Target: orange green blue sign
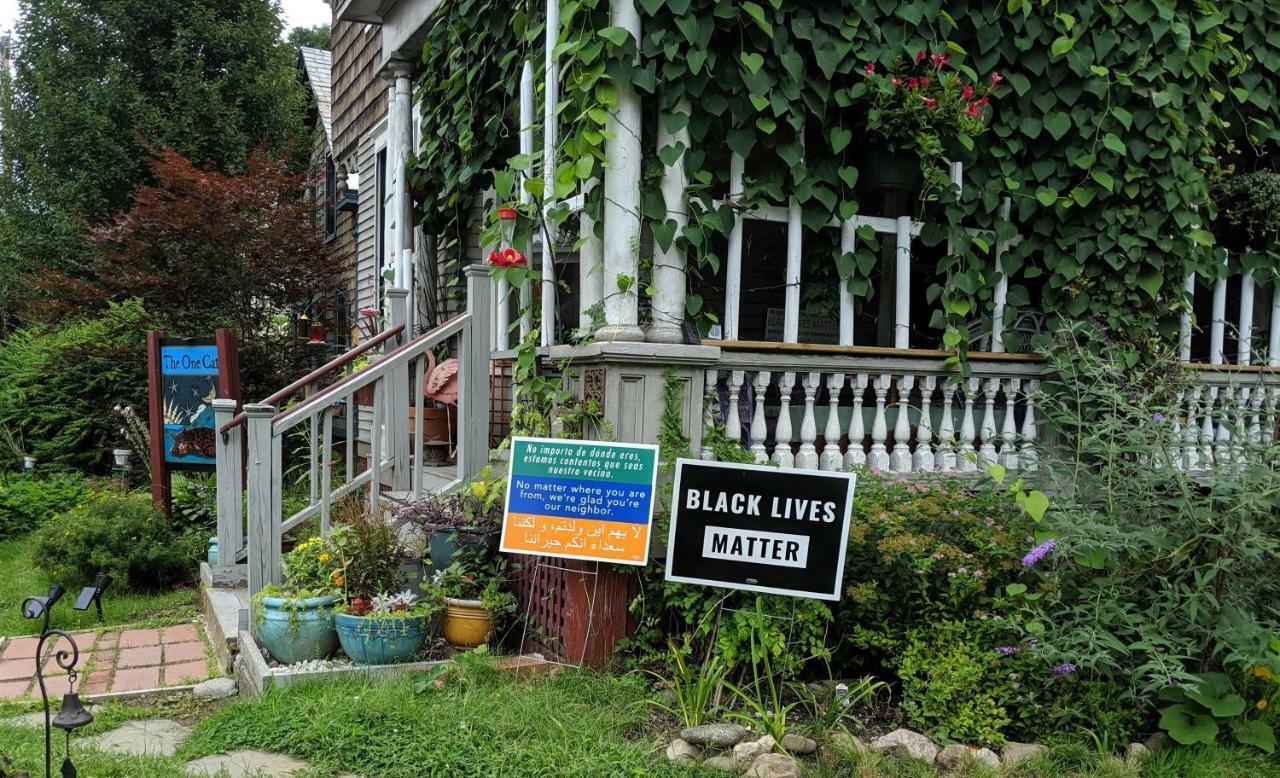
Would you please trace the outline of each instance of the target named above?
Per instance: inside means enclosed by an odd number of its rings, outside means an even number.
[[[644,566],[647,562],[656,486],[658,449],[655,445],[514,437],[500,549],[504,552],[579,559]]]

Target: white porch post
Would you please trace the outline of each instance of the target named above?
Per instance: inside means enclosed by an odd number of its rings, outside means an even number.
[[[555,247],[554,236],[548,222],[548,215],[555,204],[556,147],[558,142],[558,131],[555,113],[559,90],[558,61],[554,53],[560,31],[559,0],[547,0],[544,58],[543,139],[543,159],[542,163],[543,193],[542,212],[544,223],[548,225],[543,235],[540,300],[541,346],[546,347],[554,344],[556,317]]]
[[[601,239],[596,233],[597,222],[589,213],[585,205],[585,200],[599,184],[599,180],[594,178],[586,182],[583,188],[584,195],[584,207],[579,216],[579,308],[580,336],[585,337],[593,334],[592,315],[601,302],[603,273],[602,269],[603,253],[603,244]]]
[[[653,277],[656,294],[652,300],[652,321],[646,337],[649,342],[678,343],[683,342],[683,328],[686,306],[686,256],[676,239],[686,226],[688,219],[685,192],[687,184],[684,155],[688,150],[691,142],[687,125],[674,133],[667,132],[661,120],[657,129],[657,151],[669,146],[683,146],[685,152],[671,165],[665,166],[660,186],[666,209],[666,219],[675,223],[676,227],[671,245],[665,250],[654,242]],[[690,112],[689,102],[682,99],[673,111],[688,118]]]
[[[899,216],[896,221],[895,303],[894,328],[894,348],[905,349],[910,348],[910,281],[911,259],[911,218],[907,216]]]
[[[783,343],[798,343],[802,247],[802,210],[797,198],[793,196],[789,199],[788,212],[786,252],[786,278]]]
[[[1239,365],[1248,365],[1251,361],[1255,287],[1254,278],[1252,270],[1245,270],[1242,276],[1238,332],[1237,361]]]
[[[1268,366],[1280,366],[1280,279],[1273,279],[1272,284],[1272,295],[1271,314],[1269,327]]]
[[[1210,363],[1215,365],[1224,363],[1225,312],[1226,306],[1227,278],[1223,274],[1215,282],[1212,307],[1210,338]]]
[[[1003,337],[1004,321],[1004,313],[1007,301],[1008,283],[1008,277],[1005,271],[1003,261],[1003,254],[1007,247],[1007,242],[997,240],[995,251],[995,269],[997,276],[997,280],[993,295],[993,301],[990,350],[995,353],[1003,353],[1005,349]],[[999,219],[1004,222],[1009,222],[1011,215],[1011,201],[1009,197],[1003,197],[999,209]]]
[[[847,275],[839,277],[839,295],[840,307],[839,330],[839,344],[844,345],[854,345],[854,299],[848,285],[854,271]],[[841,222],[840,250],[843,255],[856,251],[856,233],[854,221],[850,219]]]
[[[739,336],[739,320],[741,285],[741,266],[743,243],[743,216],[736,210],[743,193],[744,158],[734,152],[730,159],[730,171],[728,197],[730,204],[735,208],[734,223],[729,236],[726,260],[724,334],[725,340],[737,340]]]
[[[604,269],[602,289],[605,324],[595,335],[603,341],[644,341],[644,333],[638,325],[638,256],[640,235],[641,117],[640,98],[631,84],[618,84],[617,104],[607,123],[609,137],[606,143],[607,167],[604,180]],[[610,0],[611,21],[614,26],[624,29],[638,42],[641,34],[640,18],[633,0]]]
[[[406,163],[412,152],[413,133],[410,77],[412,66],[408,61],[396,59],[390,62],[389,66],[393,81],[392,100],[388,116],[388,125],[391,129],[391,140],[388,150],[388,166],[391,171],[392,197],[391,215],[394,220],[393,258],[395,271],[395,286],[412,291],[414,287],[412,276],[413,221],[412,206],[408,193]]]
[[[1190,271],[1185,275],[1184,284],[1184,298],[1186,302],[1186,307],[1180,316],[1179,345],[1179,358],[1182,363],[1189,363],[1191,350],[1192,322],[1196,282],[1196,271]]]
[[[534,108],[534,82],[531,62],[526,60],[522,69],[520,107],[520,131],[519,135],[520,153],[530,160],[524,172],[525,178],[531,177],[532,171]],[[526,279],[520,286],[518,301],[519,309],[519,336],[522,340],[532,328],[532,299],[531,282]],[[528,204],[531,199],[531,195],[521,182],[519,197],[522,204]],[[531,239],[525,250],[530,258],[533,254],[533,244]]]
[[[244,523],[242,503],[243,447],[244,431],[237,426],[224,436],[220,433],[215,435],[216,460],[215,465],[218,550],[218,564],[223,566],[236,564],[238,552],[243,545]],[[236,412],[237,402],[231,399],[214,399],[212,403],[214,409],[216,424],[219,430],[232,420]]]

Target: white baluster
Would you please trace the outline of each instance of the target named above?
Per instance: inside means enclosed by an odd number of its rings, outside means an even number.
[[[868,456],[868,467],[873,470],[884,470],[888,468],[889,459],[886,447],[887,425],[885,410],[886,397],[892,379],[890,375],[881,374],[877,376],[873,386],[875,397],[876,406],[872,429],[872,440],[870,452]]]
[[[1003,390],[1005,401],[1005,406],[1002,427],[1000,453],[998,459],[999,463],[1009,470],[1017,469],[1019,465],[1018,448],[1016,438],[1017,433],[1016,420],[1016,412],[1017,398],[1021,385],[1021,378],[1010,378],[1003,381]]]
[[[795,467],[799,469],[813,470],[818,468],[819,461],[815,446],[816,428],[814,405],[818,386],[819,374],[811,372],[804,374],[803,383],[805,402],[800,434],[800,444],[798,452],[795,456]]]
[[[844,456],[844,463],[846,467],[866,465],[867,459],[863,444],[865,436],[863,413],[864,394],[868,384],[867,373],[857,373],[849,375],[849,381],[852,392],[853,403],[851,416],[848,432],[849,443]]]
[[[710,448],[706,430],[711,430],[716,423],[715,415],[718,402],[718,395],[717,386],[719,378],[718,369],[706,369],[705,374],[705,386],[703,402],[704,406],[703,423],[704,423],[700,455],[700,459],[704,461],[715,461],[715,454]]]
[[[923,377],[921,385],[921,411],[917,426],[916,439],[916,447],[912,457],[912,468],[918,472],[932,472],[935,468],[935,458],[931,447],[932,441],[931,410],[932,396],[936,386],[936,376],[930,375]]]
[[[729,371],[728,388],[728,404],[724,426],[725,434],[729,441],[736,445],[740,445],[742,429],[738,402],[740,392],[744,379],[744,371],[738,370]]]
[[[1248,407],[1248,432],[1247,439],[1250,444],[1255,446],[1261,443],[1261,414],[1262,388],[1246,388],[1244,399]]]
[[[1181,410],[1183,406],[1185,395],[1184,390],[1179,390],[1176,396],[1176,410],[1171,421],[1169,438],[1168,455],[1174,469],[1181,469],[1183,459],[1182,454],[1183,432],[1181,422]]]
[[[824,446],[820,459],[820,469],[828,471],[836,471],[841,469],[843,461],[840,449],[840,439],[842,432],[838,413],[839,397],[843,384],[843,375],[836,373],[830,373],[825,376],[825,384],[828,394],[828,415],[824,431]]]
[[[1215,461],[1217,465],[1231,464],[1234,460],[1232,434],[1234,403],[1233,393],[1231,387],[1223,387],[1217,391],[1218,399],[1218,408],[1214,447]]]
[[[907,473],[911,472],[912,462],[909,441],[911,433],[909,415],[909,407],[910,395],[914,385],[915,379],[914,375],[903,375],[897,379],[898,399],[898,409],[894,429],[894,437],[895,441],[890,459],[890,470],[897,473]]]
[[[1200,385],[1196,385],[1191,388],[1187,400],[1187,414],[1182,433],[1183,437],[1182,465],[1184,470],[1188,472],[1195,472],[1200,466],[1199,427],[1198,411],[1201,389]]]
[[[979,378],[971,377],[961,385],[964,407],[956,457],[957,468],[961,472],[971,473],[977,471],[977,453],[974,414],[975,397],[979,387]]]
[[[956,437],[953,416],[953,410],[956,388],[956,380],[952,377],[943,377],[942,390],[943,409],[938,432],[939,443],[938,447],[937,466],[938,470],[944,472],[953,472],[957,469],[956,444]]]
[[[779,373],[780,408],[775,430],[775,445],[771,460],[783,468],[792,468],[796,464],[791,445],[793,433],[790,406],[795,377],[794,372]]]
[[[986,465],[997,461],[997,453],[995,445],[996,430],[995,421],[995,405],[996,395],[1000,387],[1000,381],[995,378],[990,378],[984,384],[984,413],[981,428],[981,445],[979,450],[978,467],[985,472]]]
[[[1038,436],[1038,429],[1035,418],[1034,394],[1039,384],[1038,380],[1031,380],[1026,384],[1024,417],[1020,435],[1021,439],[1020,467],[1025,471],[1034,471],[1037,465],[1038,453],[1036,447],[1036,443]]]
[[[1280,397],[1280,389],[1270,388],[1265,391],[1263,400],[1264,404],[1263,424],[1261,434],[1261,440],[1264,445],[1269,445],[1273,443],[1276,423],[1276,415],[1277,401]]]
[[[767,435],[767,427],[764,408],[766,395],[770,380],[770,372],[762,370],[757,372],[754,383],[755,395],[754,409],[750,426],[751,450],[755,457],[755,462],[759,464],[768,462],[769,458],[765,443]]]
[[[1203,470],[1211,469],[1215,464],[1215,452],[1214,448],[1215,428],[1214,415],[1217,396],[1217,389],[1213,387],[1207,387],[1207,397],[1202,405],[1201,424],[1199,439],[1199,445],[1201,453],[1201,464]]]

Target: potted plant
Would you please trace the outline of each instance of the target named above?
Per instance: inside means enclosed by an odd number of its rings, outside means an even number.
[[[334,653],[339,643],[334,624],[334,608],[341,602],[340,589],[344,582],[337,550],[332,541],[319,537],[312,537],[298,544],[283,557],[284,584],[266,586],[254,595],[252,602],[254,639],[279,663],[288,664],[324,658]]]
[[[994,71],[983,84],[970,82],[958,71],[950,68],[951,52],[928,54],[920,50],[912,62],[897,59],[887,71],[870,62],[864,66],[864,82],[854,87],[851,94],[867,96],[866,128],[871,140],[861,171],[863,183],[870,192],[906,194],[914,190],[923,172],[927,191],[948,185],[949,172],[939,161],[958,150],[956,145],[971,151],[974,137],[985,131],[991,95],[1004,79]]]
[[[502,478],[493,476],[490,467],[486,467],[477,478],[448,494],[433,494],[407,506],[396,515],[395,525],[402,533],[422,539],[434,570],[443,570],[451,565],[455,554],[460,548],[477,547],[492,549],[496,544],[500,530],[500,521],[505,501],[505,483]]]
[[[424,584],[424,589],[436,588],[444,603],[444,614],[442,620],[442,633],[446,640],[456,648],[472,648],[490,640],[504,619],[514,614],[517,607],[516,597],[505,588],[507,569],[506,558],[477,548],[468,548],[458,552],[453,563],[436,574],[430,582]]]
[[[396,664],[410,661],[421,648],[429,633],[432,619],[440,612],[442,604],[438,598],[419,597],[407,590],[394,594],[375,595],[371,598],[355,597],[334,617],[339,640],[345,652],[356,665]]]

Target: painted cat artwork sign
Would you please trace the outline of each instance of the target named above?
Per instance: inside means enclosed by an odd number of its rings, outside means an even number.
[[[213,339],[164,339],[160,348],[160,373],[163,410],[164,460],[173,468],[211,468],[215,462],[215,439],[213,401],[218,395],[218,352]]]

